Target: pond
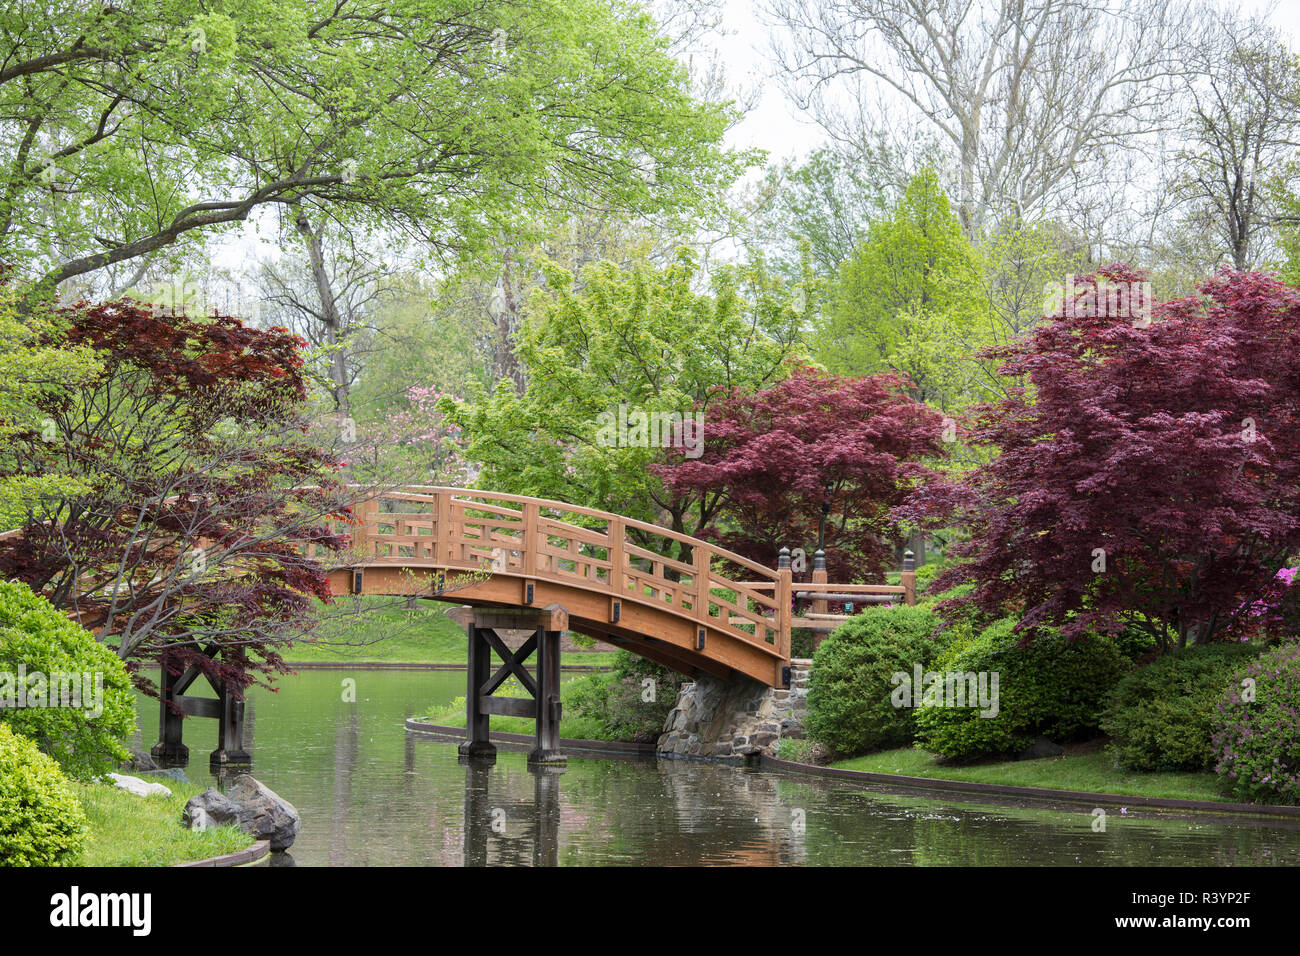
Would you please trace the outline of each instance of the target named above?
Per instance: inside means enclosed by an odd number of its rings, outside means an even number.
[[[563,773],[532,773],[527,768],[525,750],[500,750],[494,764],[462,765],[454,743],[404,731],[403,721],[465,693],[463,671],[309,670],[281,680],[278,692],[254,690],[247,704],[246,742],[254,757],[253,775],[300,809],[303,830],[280,865],[762,865],[1300,865],[1300,827],[1251,818],[1169,817],[1112,807],[1103,832],[1096,832],[1090,808],[1078,806],[991,805],[948,794],[863,788],[852,783],[686,761],[594,758],[572,754]],[[185,740],[191,751],[190,779],[209,781],[208,754],[215,746],[215,721],[187,720]],[[157,702],[140,701],[141,739],[146,747],[157,739]],[[356,703],[343,702],[343,678],[356,680]]]

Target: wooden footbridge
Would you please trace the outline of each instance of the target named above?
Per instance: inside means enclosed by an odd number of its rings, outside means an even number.
[[[795,617],[794,596],[830,601],[914,603],[914,573],[905,570],[902,585],[846,585],[818,582],[794,584],[787,558],[774,570],[697,538],[606,512],[550,500],[458,488],[406,488],[353,507],[361,522],[351,532],[359,563],[330,573],[334,593],[409,595],[440,598],[472,606],[537,610],[555,604],[568,611],[568,629],[612,643],[690,676],[703,672],[727,679],[741,673],[773,687],[785,685],[792,626],[828,630],[846,617],[823,612]]]
[[[727,680],[741,674],[773,687],[789,686],[790,629],[802,626],[825,632],[847,617],[826,612],[828,601],[915,603],[915,575],[908,567],[899,586],[827,584],[824,568],[814,568],[813,582],[794,586],[788,551],[774,570],[699,539],[611,513],[550,500],[459,488],[421,487],[389,491],[352,509],[360,521],[352,530],[355,564],[330,572],[334,593],[401,595],[451,600],[478,609],[469,625],[468,740],[463,753],[490,752],[486,721],[492,713],[534,717],[538,723],[537,761],[546,762],[558,739],[559,634],[568,629],[616,645],[691,677],[704,672]],[[513,674],[533,696],[533,700],[494,698],[491,694]],[[503,629],[535,631],[523,647],[511,653],[496,632]],[[794,614],[795,596],[812,601],[813,610],[801,618]],[[536,680],[522,665],[534,649],[539,654]],[[503,662],[490,674],[492,652]]]

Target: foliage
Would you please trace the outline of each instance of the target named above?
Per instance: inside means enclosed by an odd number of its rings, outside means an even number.
[[[83,624],[116,643],[119,656],[136,664],[168,653],[173,667],[197,666],[210,678],[246,686],[254,673],[283,669],[275,646],[309,629],[312,598],[330,601],[328,578],[309,545],[337,552],[348,540],[329,525],[344,516],[345,495],[336,478],[337,461],[306,437],[300,411],[305,391],[299,340],[280,330],[256,331],[225,315],[200,319],[160,314],[130,302],[94,306],[83,303],[59,310],[67,329],[53,341],[93,350],[102,371],[74,394],[41,395],[35,408],[53,423],[54,441],[29,433],[10,445],[16,474],[68,473],[90,485],[88,492],[27,503],[19,536],[0,541],[0,574],[26,583],[64,612],[75,608]],[[197,650],[212,644],[222,655],[216,663]]]
[[[87,827],[86,817],[71,787],[53,759],[40,752],[35,743],[11,731],[8,726],[0,723],[0,866],[53,866],[72,862],[81,851]]]
[[[36,400],[43,395],[57,394],[66,395],[92,377],[97,369],[94,355],[87,349],[50,344],[48,338],[57,326],[57,319],[40,309],[21,317],[16,310],[14,292],[0,285],[0,530],[10,529],[20,522],[24,502],[85,490],[85,485],[73,476],[51,472],[21,474],[11,467],[11,443],[24,435],[46,436],[45,422],[36,407]]]
[[[1015,608],[1028,632],[1042,625],[1061,626],[1066,634],[1117,632],[1127,626],[1149,632],[1161,650],[1221,639],[1251,624],[1249,604],[1266,592],[1288,556],[1300,549],[1300,294],[1267,275],[1222,272],[1202,286],[1203,296],[1158,305],[1148,325],[1135,304],[1116,310],[1116,296],[1097,297],[1098,283],[1140,283],[1144,277],[1119,265],[1076,281],[1079,301],[1011,347],[988,353],[1005,361],[1002,372],[1023,378],[1024,388],[978,411],[971,439],[1001,454],[949,486],[932,483],[898,512],[904,520],[970,523],[972,540],[954,551],[967,559],[934,583],[941,590],[968,581],[976,591],[965,599],[992,614]],[[1110,298],[1109,308],[1084,308]]]
[[[736,389],[713,398],[704,430],[703,454],[693,459],[674,448],[667,466],[657,469],[669,487],[681,493],[716,498],[725,521],[696,532],[771,568],[782,547],[816,541],[823,506],[830,508],[826,522],[827,567],[832,580],[881,580],[889,553],[885,542],[899,537],[888,512],[931,473],[920,459],[941,454],[941,419],[935,411],[902,395],[902,382],[888,375],[852,379],[830,376],[807,367],[796,367],[785,381],[754,391]]]
[[[997,714],[983,717],[979,708],[923,707],[916,716],[917,741],[929,751],[954,759],[967,760],[1016,753],[1032,742],[1035,735],[1043,735],[1058,743],[1088,738],[1097,731],[1106,698],[1124,672],[1127,665],[1111,639],[1090,634],[1071,641],[1058,631],[1039,635],[1027,646],[1020,646],[1015,619],[1005,618],[951,645],[934,663],[934,671],[985,674],[998,674]]]
[[[940,654],[950,637],[938,616],[920,608],[900,607],[892,608],[871,608],[851,618],[826,637],[814,655],[809,684],[806,730],[810,738],[824,744],[838,755],[851,755],[910,742],[914,733],[914,710],[894,706],[891,697],[897,685],[891,678],[900,671],[910,678],[917,663],[924,669]]]
[[[0,721],[32,740],[72,778],[90,779],[112,770],[129,755],[123,743],[136,729],[135,701],[127,669],[112,651],[96,641],[91,634],[21,583],[0,582],[0,700],[20,691],[22,682],[30,693],[42,694],[42,699],[63,698],[49,684],[59,674],[77,679],[77,694],[68,696],[81,706],[11,707],[10,701],[0,710]],[[51,698],[32,684],[32,675],[40,674]],[[21,666],[26,677],[21,681],[19,672]]]
[[[671,54],[653,19],[636,5],[599,0],[530,4],[499,0],[389,0],[383,3],[307,0],[130,0],[104,5],[59,1],[45,8],[9,5],[0,14],[0,107],[9,155],[1,176],[5,205],[0,221],[0,261],[53,283],[171,247],[178,239],[243,221],[260,208],[315,207],[358,231],[400,228],[442,254],[481,248],[525,208],[541,219],[586,202],[650,213],[691,205],[731,180],[746,160],[719,147],[733,111],[694,99],[687,71]]]
[[[684,249],[662,270],[642,261],[625,268],[604,261],[584,268],[579,286],[565,270],[549,269],[547,288],[536,291],[517,346],[527,374],[527,387],[521,394],[505,382],[470,405],[449,405],[449,421],[464,428],[467,458],[481,465],[480,485],[499,491],[539,496],[595,507],[689,533],[711,518],[715,502],[703,497],[685,497],[668,492],[649,466],[665,457],[661,441],[612,441],[603,429],[624,403],[630,412],[689,413],[694,407],[709,416],[713,388],[759,387],[784,375],[786,359],[795,354],[799,322],[789,290],[768,276],[760,264],[718,271],[712,278],[712,295],[695,291],[702,278],[695,255]]]
[[[570,708],[574,717],[592,719],[598,722],[602,730],[601,739],[625,741],[654,741],[662,734],[665,722],[674,705],[683,678],[672,670],[623,650],[615,652],[611,674],[596,674],[573,682],[566,708]]]
[[[1276,647],[1231,678],[1214,714],[1212,748],[1216,760],[1215,771],[1229,781],[1233,794],[1241,799],[1264,802],[1300,803],[1300,669],[1300,645],[1290,643]],[[1253,681],[1254,699],[1248,700],[1246,680]]]
[[[1211,735],[1214,710],[1232,673],[1260,649],[1247,644],[1229,644],[1194,646],[1163,656],[1125,676],[1116,687],[1104,712],[1100,728],[1111,738],[1121,766],[1140,771],[1207,771],[1212,763]]]
[[[982,280],[979,257],[952,211],[933,170],[926,170],[915,177],[889,217],[872,223],[867,236],[841,268],[837,284],[816,335],[816,356],[833,372],[858,375],[888,371],[908,376],[912,397],[948,408],[963,405],[970,386],[970,372],[962,363],[973,328],[983,314],[979,293]]]

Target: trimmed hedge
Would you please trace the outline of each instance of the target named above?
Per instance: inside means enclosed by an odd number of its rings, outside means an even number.
[[[131,681],[121,660],[91,634],[21,583],[0,582],[0,721],[37,744],[41,751],[53,757],[69,777],[90,780],[112,770],[130,755],[124,744],[137,727]],[[30,678],[39,673],[47,683],[55,674],[91,675],[91,696],[101,696],[102,714],[88,715],[92,700],[84,698],[81,707],[17,707],[18,675],[25,671],[27,690],[39,696],[43,693]],[[94,689],[96,679],[102,680],[102,694]]]
[[[1300,803],[1300,645],[1288,644],[1274,649],[1229,677],[1226,690],[1217,703],[1212,720],[1211,748],[1217,760],[1215,771],[1228,782],[1234,796],[1250,801]],[[1247,679],[1253,681],[1254,701],[1245,692]]]
[[[828,635],[815,654],[809,681],[807,717],[804,724],[810,738],[824,744],[837,755],[851,756],[875,749],[899,746],[912,741],[915,731],[913,710],[894,706],[891,697],[896,685],[890,678],[899,671],[910,675],[916,663],[926,667],[943,649],[952,634],[937,615],[923,608],[902,606],[890,608],[871,608],[856,615]]]
[[[1025,748],[1040,733],[1058,743],[1088,738],[1096,733],[1105,700],[1128,666],[1112,639],[1094,635],[1070,642],[1053,630],[1040,634],[1027,648],[1016,647],[1022,635],[1014,633],[1015,620],[1008,618],[995,622],[974,636],[954,643],[934,664],[934,671],[982,673],[999,675],[997,716],[982,717],[980,707],[919,707],[916,718],[918,742],[929,751],[953,759],[966,760],[1014,754]]]
[[[55,761],[41,752],[34,742],[12,732],[7,726],[0,724],[0,866],[52,866],[70,862],[80,853],[88,826],[87,818],[68,782]]]
[[[1111,739],[1120,766],[1136,771],[1209,771],[1214,759],[1211,743],[1213,712],[1233,673],[1259,652],[1257,648],[1242,643],[1194,645],[1167,654],[1125,676],[1114,690],[1102,718],[1101,728]]]

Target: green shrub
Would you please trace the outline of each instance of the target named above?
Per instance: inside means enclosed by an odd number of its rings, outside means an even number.
[[[1274,649],[1229,677],[1226,690],[1217,703],[1212,720],[1211,748],[1217,760],[1214,770],[1228,782],[1234,796],[1248,801],[1300,803],[1300,645],[1288,644]],[[1246,690],[1246,679],[1253,681],[1253,702]]]
[[[928,589],[930,584],[937,575],[947,568],[945,565],[939,562],[932,562],[921,566],[915,572],[916,587],[918,594],[925,593]]]
[[[600,727],[600,739],[651,743],[661,735],[668,714],[672,709],[683,678],[671,669],[620,649],[615,655],[610,674],[595,674],[573,681],[567,696],[566,709],[576,718],[594,720]]]
[[[1103,714],[1101,729],[1111,737],[1119,764],[1128,769],[1142,771],[1208,771],[1213,761],[1211,742],[1213,712],[1233,672],[1259,651],[1246,644],[1228,643],[1193,646],[1166,654],[1125,676],[1116,687]]]
[[[114,769],[129,753],[123,743],[136,730],[136,716],[130,679],[119,657],[25,585],[0,581],[0,720],[15,732],[33,740],[42,751],[55,759],[66,774],[77,779],[92,779]],[[32,675],[41,674],[43,684],[56,674],[92,674],[91,696],[83,698],[81,707],[17,707],[20,672],[26,674],[26,690],[36,696],[45,696]],[[88,714],[94,696],[102,706],[102,714]],[[100,690],[95,690],[95,680],[101,680]]]
[[[834,754],[850,756],[874,749],[904,745],[912,740],[915,728],[912,710],[894,706],[891,697],[896,685],[891,679],[898,671],[911,675],[915,664],[928,665],[948,641],[949,633],[938,616],[922,607],[871,608],[851,618],[828,635],[815,654],[809,680],[806,729],[810,738],[826,745]]]
[[[955,642],[934,664],[933,670],[981,673],[998,674],[997,715],[982,717],[980,707],[920,707],[916,716],[918,742],[929,751],[952,759],[967,760],[1018,753],[1039,733],[1057,742],[1085,739],[1096,732],[1105,700],[1126,669],[1126,662],[1111,639],[1091,635],[1070,643],[1053,630],[1041,633],[1027,648],[1016,647],[1022,636],[1014,632],[1016,621],[1007,617],[974,635]]]
[[[4,724],[0,724],[0,866],[53,866],[72,861],[84,845],[87,819],[68,782],[55,761],[41,752],[34,742],[12,732]]]

